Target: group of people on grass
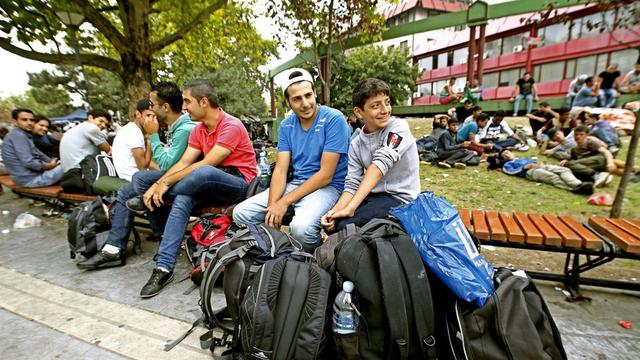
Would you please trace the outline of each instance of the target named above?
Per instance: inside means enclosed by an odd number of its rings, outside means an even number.
[[[502,169],[505,174],[525,177],[529,180],[551,184],[559,188],[582,194],[592,194],[595,187],[605,186],[612,181],[612,175],[621,175],[624,171],[624,162],[614,158],[621,144],[618,132],[613,127],[609,121],[599,119],[598,115],[590,113],[591,109],[586,107],[575,107],[571,110],[563,106],[556,112],[544,101],[539,103],[539,109],[527,115],[532,132],[528,135],[522,128],[514,132],[505,119],[506,112],[499,110],[491,117],[483,112],[480,106],[472,106],[468,100],[461,106],[449,109],[448,115],[436,115],[433,122],[433,129],[429,137],[437,145],[432,157],[420,155],[439,167],[463,169],[470,165],[477,165],[482,161],[489,161],[489,169]],[[513,150],[528,151],[530,146],[539,148],[539,154],[560,161],[556,164],[545,164],[534,158],[517,158]],[[630,181],[636,182],[640,181],[640,175],[637,169],[632,169],[634,174]]]
[[[414,200],[420,191],[419,164],[416,143],[406,122],[392,117],[388,84],[374,78],[364,79],[353,89],[354,112],[363,124],[353,132],[341,111],[316,103],[316,93],[311,75],[303,69],[293,69],[284,85],[284,98],[292,112],[280,125],[276,161],[268,190],[246,199],[247,188],[257,175],[256,157],[251,139],[240,120],[223,111],[213,84],[206,80],[189,80],[181,90],[173,83],[162,83],[154,86],[148,98],[138,101],[135,118],[118,132],[112,146],[105,145],[100,129],[110,120],[104,113],[93,113],[83,127],[76,127],[85,137],[72,137],[76,153],[83,147],[112,154],[118,165],[118,174],[124,173],[128,181],[119,188],[113,208],[112,224],[106,244],[95,256],[77,263],[78,268],[89,270],[124,265],[126,261],[126,245],[135,212],[146,211],[154,234],[160,239],[155,268],[140,292],[142,298],[155,297],[172,278],[176,259],[192,209],[197,205],[234,205],[233,220],[239,224],[264,223],[276,227],[283,225],[285,212],[292,206],[295,214],[288,225],[292,236],[302,243],[304,250],[311,252],[321,244],[321,229],[331,234],[351,223],[361,226],[373,218],[385,216],[389,208]],[[31,177],[41,179],[42,175],[56,168],[55,176],[46,175],[53,184],[76,165],[76,161],[65,164],[66,138],[72,131],[63,135],[60,147],[64,171],[57,160],[46,157],[32,145],[33,113],[25,109],[17,109],[13,120],[14,128],[5,138],[3,152],[9,173],[20,186],[33,185]],[[167,144],[160,144],[157,133],[160,123],[168,126]],[[14,154],[17,142],[26,148],[25,156]],[[120,159],[116,147],[129,150],[128,156]],[[289,167],[293,168],[293,180],[287,180]],[[14,176],[28,170],[28,177]]]

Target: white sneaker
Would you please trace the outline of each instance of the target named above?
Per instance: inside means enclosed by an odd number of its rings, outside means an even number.
[[[594,184],[595,187],[599,188],[604,187],[613,180],[613,176],[607,172],[601,172],[597,174],[596,173]]]
[[[525,152],[529,150],[530,149],[529,146],[522,144],[519,143],[514,146],[514,149],[518,151]]]
[[[456,162],[455,164],[454,162],[454,167],[461,170],[466,168],[466,164],[460,162]]]
[[[534,139],[530,138],[528,138],[526,142],[527,142],[527,145],[531,148],[535,148],[537,147],[537,143]]]

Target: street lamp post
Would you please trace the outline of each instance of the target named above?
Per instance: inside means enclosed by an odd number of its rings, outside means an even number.
[[[70,29],[70,33],[73,49],[74,47],[76,65],[80,68],[80,86],[84,92],[85,102],[88,107],[89,103],[89,93],[86,81],[86,75],[82,63],[77,36],[80,26],[84,21],[84,15],[66,10],[59,11],[56,11],[56,14],[63,24]]]

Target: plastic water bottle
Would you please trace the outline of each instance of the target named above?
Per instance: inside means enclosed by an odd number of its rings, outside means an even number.
[[[335,334],[347,334],[356,333],[358,330],[359,319],[357,310],[355,306],[352,302],[351,294],[354,288],[354,284],[350,281],[344,281],[342,286],[343,290],[337,295],[333,307],[333,314],[332,329]]]
[[[261,179],[265,179],[269,177],[271,169],[267,159],[265,148],[263,147],[259,155],[259,161],[258,168]]]

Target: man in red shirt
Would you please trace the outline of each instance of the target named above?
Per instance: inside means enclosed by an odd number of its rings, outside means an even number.
[[[153,171],[148,171],[149,176],[145,176],[146,185],[138,181],[134,186],[147,187],[146,192],[142,189],[144,205],[152,211],[172,202],[162,238],[158,251],[156,265],[150,278],[139,294],[145,299],[157,295],[173,277],[173,270],[191,211],[200,202],[215,204],[234,204],[244,199],[249,183],[257,174],[257,163],[252,143],[244,126],[240,120],[224,112],[218,102],[218,96],[211,82],[207,80],[191,80],[183,88],[183,109],[188,112],[192,120],[201,122],[191,131],[188,146],[180,160],[165,173]]]

